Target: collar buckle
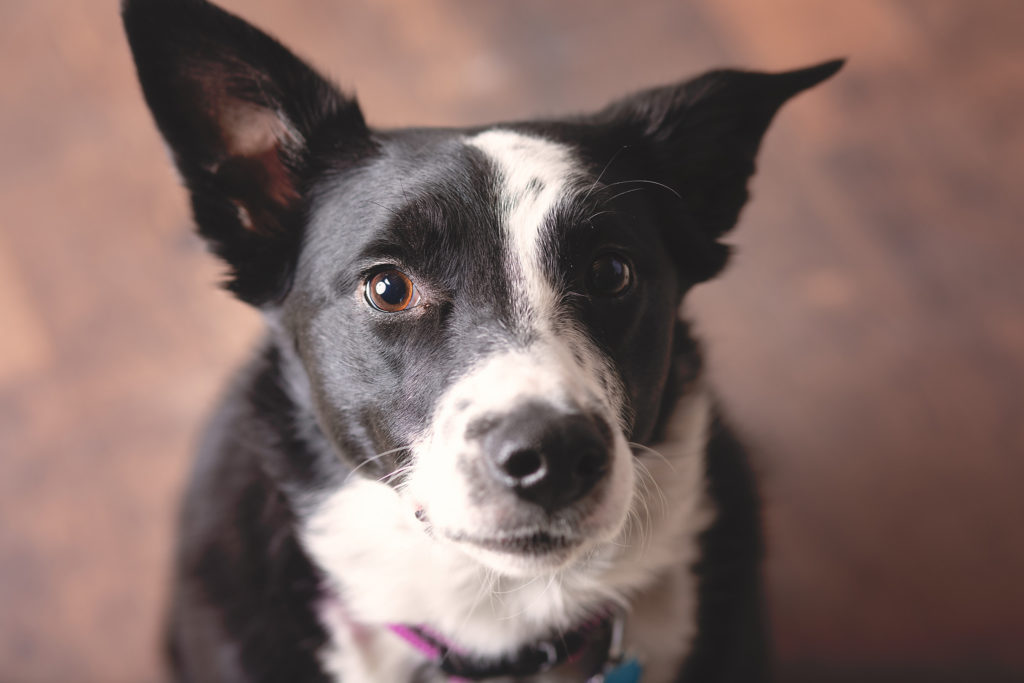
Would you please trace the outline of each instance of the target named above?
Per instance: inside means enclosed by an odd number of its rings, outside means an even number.
[[[538,651],[543,653],[547,659],[543,662],[539,664],[539,672],[545,672],[550,670],[560,663],[560,657],[557,649],[553,643],[549,641],[540,641],[535,646]]]

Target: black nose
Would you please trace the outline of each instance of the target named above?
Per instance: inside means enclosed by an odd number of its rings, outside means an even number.
[[[547,405],[529,404],[500,419],[488,419],[483,435],[478,428],[475,434],[482,437],[482,445],[493,477],[520,497],[552,512],[579,500],[591,490],[608,469],[611,434],[605,422],[598,417],[581,414],[563,414]]]

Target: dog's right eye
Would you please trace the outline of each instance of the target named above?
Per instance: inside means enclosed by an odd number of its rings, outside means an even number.
[[[420,294],[410,278],[400,271],[392,268],[378,272],[366,280],[365,287],[365,297],[367,302],[377,310],[390,313],[403,311],[417,306],[420,301]]]
[[[610,252],[599,256],[592,262],[588,276],[588,287],[591,293],[603,297],[614,297],[624,294],[630,287],[633,281],[633,272],[629,262],[625,257],[615,253]]]

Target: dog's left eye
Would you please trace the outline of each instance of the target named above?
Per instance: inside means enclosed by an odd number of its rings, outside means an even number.
[[[619,254],[607,253],[599,256],[592,262],[588,275],[588,288],[592,294],[605,297],[619,296],[628,290],[633,281],[633,270],[628,260]]]
[[[378,272],[366,280],[365,287],[365,297],[367,302],[377,310],[390,313],[403,311],[414,307],[420,303],[420,296],[419,292],[409,277],[396,269],[386,269]]]

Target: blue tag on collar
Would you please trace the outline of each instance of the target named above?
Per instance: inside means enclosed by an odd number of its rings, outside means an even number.
[[[633,658],[629,658],[605,672],[603,676],[603,683],[640,683],[643,671],[643,667],[637,659]]]

